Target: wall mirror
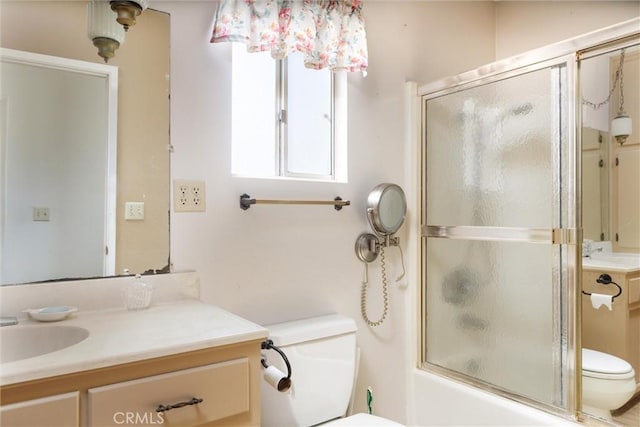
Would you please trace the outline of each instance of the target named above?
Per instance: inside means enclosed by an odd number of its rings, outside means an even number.
[[[640,41],[636,38],[615,44],[609,44],[586,53],[579,62],[582,110],[582,215],[584,238],[593,241],[583,245],[583,253],[581,274],[583,292],[581,307],[583,385],[582,392],[583,412],[623,426],[637,426],[640,412],[640,311],[640,300],[635,289],[640,276]],[[622,108],[632,122],[631,131],[622,145],[615,139],[616,129],[612,122]],[[606,378],[614,365],[619,383],[609,391],[606,399],[599,394],[594,377]],[[606,307],[598,307],[597,297],[609,302]]]
[[[609,242],[615,252],[640,252],[640,226],[637,220],[640,216],[640,180],[637,174],[639,161],[638,153],[640,108],[638,76],[639,71],[640,46],[633,44],[624,48],[624,60],[620,69],[622,48],[606,49],[581,61],[580,74],[583,103],[582,108],[582,151],[583,217],[584,239]],[[621,105],[620,78],[616,83],[616,73],[622,70],[623,108],[632,120],[632,133],[621,146],[610,132],[612,119],[617,115]]]
[[[26,267],[19,270],[35,274],[31,276],[11,277],[3,271],[18,261],[13,260],[1,266],[0,282],[4,284],[117,275],[125,273],[164,272],[169,271],[170,151],[169,120],[169,46],[170,16],[166,13],[148,9],[138,17],[137,24],[127,32],[125,40],[108,64],[118,70],[116,149],[115,161],[110,168],[105,159],[94,167],[112,171],[111,188],[116,188],[110,199],[105,192],[106,183],[97,190],[64,190],[64,186],[47,187],[48,179],[38,179],[16,192],[34,199],[22,215],[24,226],[50,227],[55,221],[66,220],[68,229],[49,233],[48,249],[37,253],[32,250],[19,261]],[[87,35],[86,2],[62,1],[58,2],[3,2],[0,20],[0,48],[21,51],[97,64],[105,64]],[[51,173],[77,184],[86,179],[87,168],[83,169],[67,157],[63,163],[53,155],[32,152],[32,158],[38,158],[40,163],[26,164],[20,168],[25,174],[36,178],[43,167]],[[83,228],[87,222],[63,213],[74,204],[102,206],[96,200],[113,200],[112,218],[101,217],[100,222],[114,224],[115,231],[106,255],[104,228],[99,226]],[[76,258],[76,270],[60,270],[61,258],[73,235],[87,234],[89,229],[99,244],[79,243],[81,253],[94,253],[107,263],[89,268],[89,261]],[[3,142],[7,134],[7,120],[26,120],[36,133],[40,122],[53,121],[52,113],[15,117],[8,115],[6,105],[2,102]],[[144,203],[144,220],[125,219],[125,207],[128,202]],[[88,148],[100,137],[93,131],[74,150],[76,158],[84,151],[95,154],[96,150]],[[87,90],[78,82],[64,86],[64,95],[70,99]],[[102,108],[103,115],[75,119],[84,122],[105,123],[107,108]],[[14,223],[5,225],[3,217],[3,235],[19,235],[20,231]],[[26,236],[33,247],[43,247],[45,243],[41,236]],[[51,221],[34,222],[34,213],[50,216]],[[69,103],[59,104],[59,115],[67,115]],[[15,248],[2,245],[2,259]],[[1,160],[3,164],[14,161],[3,151]],[[2,182],[5,189],[17,190],[12,182]],[[37,202],[37,192],[48,197],[49,201]],[[40,93],[62,89],[49,86]],[[13,85],[3,77],[3,86]],[[4,206],[4,212],[10,211],[13,206]],[[41,211],[33,208],[50,208]],[[100,88],[106,89],[106,82]]]

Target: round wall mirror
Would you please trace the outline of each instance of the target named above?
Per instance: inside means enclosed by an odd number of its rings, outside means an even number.
[[[402,225],[406,214],[406,199],[403,190],[397,184],[384,183],[376,186],[369,194],[367,212],[370,224],[376,233],[384,236],[391,235],[397,232]]]

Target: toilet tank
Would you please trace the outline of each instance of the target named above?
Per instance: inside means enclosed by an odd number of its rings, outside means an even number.
[[[288,392],[279,392],[262,379],[261,425],[282,427],[289,426],[309,426],[343,416],[346,412],[353,388],[356,366],[356,325],[352,319],[336,314],[264,326],[269,330],[269,339],[286,354],[292,368],[292,389]],[[286,374],[286,366],[279,355],[274,350],[262,350],[268,364],[277,367]]]

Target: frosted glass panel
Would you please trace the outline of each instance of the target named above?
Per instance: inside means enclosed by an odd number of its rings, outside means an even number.
[[[552,101],[558,71],[544,69],[538,71],[429,100],[427,104],[427,155],[428,163],[426,182],[429,199],[438,201],[427,205],[427,218],[430,225],[447,225],[498,226],[548,228],[552,227],[552,212],[550,208],[553,194],[553,141],[558,139],[557,114]]]
[[[452,234],[430,234],[429,227],[424,228],[425,309],[426,313],[425,338],[426,362],[444,368],[517,395],[558,407],[566,406],[566,340],[566,331],[563,321],[564,300],[561,249],[559,245],[535,243],[525,235],[518,234],[518,242],[499,241],[504,235],[512,236],[514,229],[543,229],[549,232],[565,223],[567,197],[560,198],[566,189],[560,153],[565,152],[567,87],[564,65],[537,70],[426,100],[425,226],[461,226]]]
[[[478,242],[428,238],[426,279],[429,284],[426,295],[428,319],[426,333],[427,361],[517,393],[526,397],[548,403],[554,402],[557,372],[554,367],[554,340],[557,336],[553,329],[551,268],[553,264],[552,246],[522,243]]]

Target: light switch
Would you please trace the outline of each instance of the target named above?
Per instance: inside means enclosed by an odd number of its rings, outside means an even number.
[[[50,212],[49,208],[43,207],[33,207],[33,221],[50,221]]]
[[[125,220],[144,220],[144,202],[125,202]]]

